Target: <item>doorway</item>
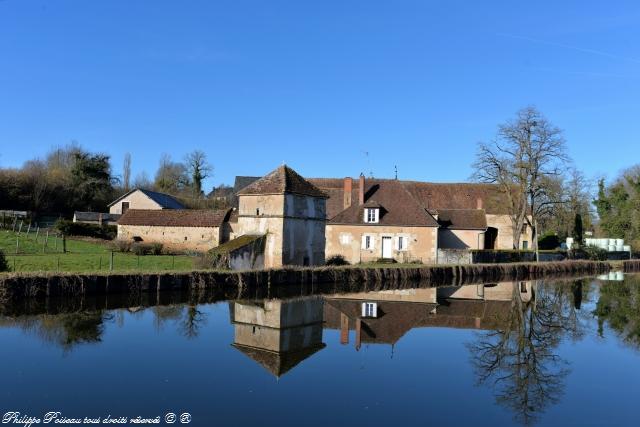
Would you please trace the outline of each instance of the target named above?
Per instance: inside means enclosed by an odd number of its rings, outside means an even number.
[[[392,238],[390,237],[382,237],[382,258],[388,259],[392,258]]]

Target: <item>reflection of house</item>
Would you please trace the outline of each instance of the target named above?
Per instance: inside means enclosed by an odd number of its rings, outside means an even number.
[[[128,209],[151,210],[176,209],[186,209],[181,203],[171,196],[166,194],[148,190],[140,189],[134,189],[123,195],[109,204],[109,213],[114,214],[124,214]]]
[[[496,284],[487,284],[419,289],[411,289],[337,295],[326,298],[324,313],[325,327],[341,330],[341,343],[345,344],[349,342],[349,330],[355,330],[355,345],[358,350],[362,343],[395,345],[412,328],[435,327],[496,330],[504,326],[514,298],[519,298],[523,301],[529,301],[532,296],[532,286],[530,282],[507,282]],[[371,315],[374,311],[369,307],[375,307],[375,315]]]
[[[258,302],[247,302],[243,301],[230,303],[230,310],[231,320],[234,326],[235,336],[233,346],[257,362],[274,375],[281,376],[325,346],[322,342],[323,322],[323,300],[318,297],[311,297],[289,300],[266,300]]]

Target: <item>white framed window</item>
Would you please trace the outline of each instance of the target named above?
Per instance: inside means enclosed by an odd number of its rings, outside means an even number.
[[[378,223],[379,221],[379,209],[377,208],[365,208],[364,211],[364,222],[367,223]]]
[[[397,250],[399,251],[403,251],[407,249],[407,240],[405,236],[398,236],[397,241]]]
[[[369,250],[374,249],[375,245],[374,241],[374,237],[371,235],[363,235],[362,240],[362,249],[367,250]]]
[[[375,318],[377,317],[377,303],[373,302],[365,302],[363,303],[362,304],[362,317]]]

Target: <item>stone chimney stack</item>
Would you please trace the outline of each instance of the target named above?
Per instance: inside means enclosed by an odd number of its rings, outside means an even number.
[[[344,179],[344,185],[343,190],[344,188],[343,208],[346,209],[350,207],[352,203],[352,195],[353,179],[350,177],[348,177]]]
[[[344,345],[349,343],[349,320],[348,316],[343,313],[342,312],[340,316],[341,318],[341,327],[340,342],[343,346]]]
[[[364,174],[361,173],[359,179],[359,205],[364,205],[364,195],[365,179]]]
[[[477,201],[477,209],[479,210],[483,209],[483,202],[482,198],[479,198],[478,196]]]

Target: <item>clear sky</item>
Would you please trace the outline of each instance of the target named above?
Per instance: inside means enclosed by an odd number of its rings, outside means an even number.
[[[589,174],[613,177],[623,168],[640,162],[640,1],[469,1],[231,0],[0,0],[0,167],[20,166],[27,159],[44,155],[51,147],[75,140],[88,149],[111,154],[115,173],[120,173],[125,152],[132,153],[134,175],[145,169],[151,177],[163,152],[181,160],[189,150],[204,149],[215,168],[215,176],[206,184],[232,183],[234,175],[262,175],[285,162],[307,177],[338,177],[372,172],[377,177],[393,177],[396,164],[401,179],[467,181],[477,142],[493,138],[497,126],[521,107],[535,105],[564,132],[577,167]]]

